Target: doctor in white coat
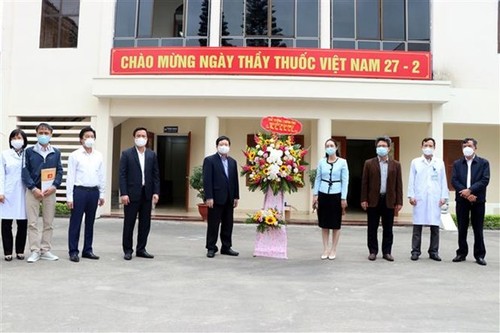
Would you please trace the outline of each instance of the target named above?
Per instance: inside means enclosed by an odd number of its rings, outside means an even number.
[[[13,257],[13,251],[14,243],[12,231],[12,223],[14,219],[17,221],[17,231],[15,241],[16,258],[23,261],[27,232],[27,221],[25,199],[25,189],[21,177],[24,149],[27,145],[27,138],[25,133],[19,129],[14,129],[9,136],[10,149],[6,150],[1,153],[0,173],[0,204],[1,232],[5,261],[11,261]]]
[[[413,207],[413,230],[412,241],[411,260],[417,260],[421,254],[421,238],[423,226],[430,226],[430,243],[428,252],[430,258],[436,261],[442,261],[438,254],[439,246],[439,231],[441,210],[441,206],[445,203],[449,196],[445,168],[443,161],[434,157],[435,141],[433,138],[424,138],[422,141],[422,149],[423,155],[412,160],[411,165],[408,184],[408,194],[409,202]]]

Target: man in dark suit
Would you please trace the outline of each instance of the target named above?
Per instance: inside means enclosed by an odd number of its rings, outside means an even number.
[[[462,143],[464,157],[454,162],[452,174],[452,184],[456,192],[456,213],[458,224],[458,243],[459,247],[456,252],[456,256],[453,260],[453,262],[465,261],[468,252],[467,235],[469,223],[472,224],[474,235],[474,257],[479,265],[486,265],[485,257],[486,251],[483,236],[483,230],[485,210],[486,194],[486,190],[490,177],[490,168],[487,160],[476,155],[477,141],[472,138],[465,138]]]
[[[389,158],[389,153],[392,140],[388,137],[378,137],[375,142],[377,157],[365,161],[362,178],[361,199],[361,207],[367,211],[367,241],[369,252],[368,260],[375,260],[378,252],[378,241],[377,236],[380,217],[382,220],[383,233],[382,248],[383,258],[389,261],[394,261],[392,254],[394,215],[401,209],[403,201],[402,190],[402,176],[400,163]]]
[[[152,205],[158,203],[160,190],[159,169],[156,154],[152,151],[146,148],[147,140],[147,129],[140,127],[135,129],[133,133],[135,146],[122,152],[120,163],[120,183],[121,201],[124,206],[124,222],[122,243],[125,260],[131,260],[133,251],[133,233],[137,216],[139,216],[136,257],[151,258],[155,257],[146,251],[147,238],[150,230]]]
[[[221,248],[221,254],[233,256],[237,256],[239,253],[231,249],[232,245],[232,234],[234,215],[234,208],[237,206],[239,198],[239,186],[237,164],[235,160],[228,156],[230,145],[230,139],[225,136],[220,136],[216,141],[217,153],[209,156],[205,157],[203,164],[203,182],[205,197],[205,201],[208,206],[207,230],[206,241],[207,257],[213,258],[218,250],[217,244],[219,229],[219,224],[221,227],[220,236],[222,245]]]

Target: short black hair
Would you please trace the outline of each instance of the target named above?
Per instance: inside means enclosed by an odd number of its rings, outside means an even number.
[[[82,139],[83,139],[84,134],[87,132],[92,132],[94,134],[94,138],[96,138],[96,134],[95,130],[91,127],[89,126],[85,126],[87,127],[82,128],[79,134],[79,138]]]
[[[375,141],[375,146],[377,146],[380,141],[383,141],[387,143],[388,147],[392,146],[391,145],[392,141],[390,138],[391,137],[385,136],[379,136],[381,137],[377,137]]]
[[[477,143],[478,143],[476,139],[472,138],[464,138],[462,142],[462,144],[465,144],[469,142],[467,141],[472,141],[475,148],[477,148]]]
[[[53,127],[48,124],[48,123],[43,122],[39,124],[38,124],[35,129],[36,132],[38,132],[38,129],[41,128],[47,128],[52,134],[53,130]]]
[[[230,146],[231,144],[229,137],[223,135],[223,136],[218,137],[216,140],[216,146],[218,146],[219,142],[223,140],[227,140]]]
[[[435,147],[436,147],[436,143],[434,139],[431,137],[427,137],[423,139],[421,144],[422,146],[425,142],[430,141],[432,141],[434,146]]]
[[[14,148],[13,147],[10,143],[11,140],[15,137],[20,134],[22,137],[24,141],[24,143],[22,147],[22,149],[26,148],[28,141],[26,133],[23,130],[19,129],[15,129],[10,133],[9,138],[9,146],[10,148]]]
[[[148,133],[148,130],[144,127],[138,127],[134,129],[133,133],[133,137],[135,137],[135,134],[139,131],[143,130],[147,132],[145,133]]]

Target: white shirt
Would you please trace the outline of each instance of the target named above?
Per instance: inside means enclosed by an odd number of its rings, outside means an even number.
[[[97,187],[99,188],[100,198],[104,200],[105,188],[105,173],[102,154],[94,149],[90,154],[82,147],[72,152],[69,157],[66,184],[66,197],[68,202],[73,202],[73,194],[74,186]]]
[[[380,194],[386,194],[387,181],[388,173],[388,159],[384,160],[382,160],[379,156],[380,173],[381,177],[380,188]]]
[[[467,167],[468,167],[467,171],[467,175],[466,186],[468,190],[471,186],[471,165],[473,160],[475,156],[475,155],[470,159],[466,159]]]
[[[136,152],[137,150],[140,165],[141,169],[142,177],[142,186],[144,186],[145,182],[145,171],[144,173],[145,167],[145,148],[144,151],[142,153],[136,148]]]

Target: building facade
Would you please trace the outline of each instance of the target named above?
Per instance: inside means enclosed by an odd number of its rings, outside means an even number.
[[[426,0],[374,1],[340,0],[125,0],[110,1],[27,0],[1,2],[0,71],[2,149],[8,148],[8,133],[15,127],[25,128],[34,143],[34,126],[43,120],[55,126],[52,144],[62,149],[65,159],[78,144],[78,132],[85,125],[92,125],[97,131],[96,147],[106,158],[108,181],[107,203],[101,210],[105,215],[118,203],[118,164],[120,152],[133,144],[132,132],[135,127],[144,126],[151,132],[150,143],[159,156],[162,182],[161,206],[194,209],[198,200],[186,181],[193,167],[201,164],[205,156],[215,152],[215,139],[223,134],[232,138],[231,153],[242,166],[246,162],[243,153],[250,135],[259,131],[261,118],[271,115],[298,119],[303,125],[300,139],[309,150],[306,159],[313,168],[324,153],[323,144],[332,135],[338,139],[351,171],[348,203],[353,210],[359,207],[360,178],[364,159],[375,156],[374,138],[383,134],[394,138],[394,155],[402,164],[405,189],[411,160],[421,154],[420,145],[422,138],[432,135],[438,143],[436,153],[449,165],[461,154],[460,139],[472,136],[479,141],[477,154],[490,160],[492,177],[488,193],[487,213],[500,214],[499,159],[500,126],[498,28],[499,1],[495,0],[465,1]],[[124,48],[173,48],[229,47],[237,51],[248,47],[327,50],[346,49],[361,54],[366,51],[401,52],[428,52],[431,57],[431,77],[427,80],[381,78],[287,75],[147,73],[138,75],[116,75],[112,73],[112,51]],[[298,192],[287,196],[286,201],[299,211],[308,212],[311,206],[311,190],[306,176],[306,185]],[[260,207],[263,195],[246,190],[245,181],[240,179],[240,211],[251,211]],[[57,194],[64,201],[64,185]],[[410,205],[405,205],[402,213],[411,213]]]

